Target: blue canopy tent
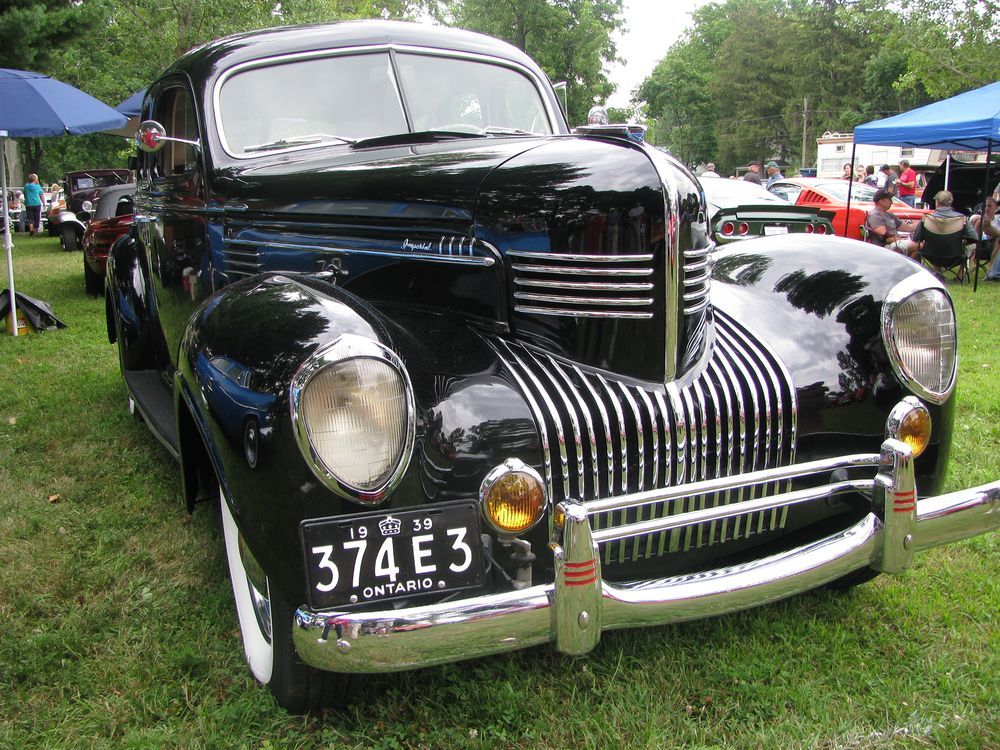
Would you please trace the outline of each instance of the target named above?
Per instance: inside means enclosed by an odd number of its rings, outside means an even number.
[[[983,150],[987,151],[986,162],[990,163],[994,144],[1000,143],[1000,81],[891,117],[867,123],[854,128],[854,144],[892,145],[955,150]],[[988,170],[983,190],[983,197],[989,193]],[[855,161],[855,152],[852,148],[851,163]],[[850,185],[848,195],[848,209],[850,202]],[[978,280],[978,265],[976,271],[976,287]]]
[[[1000,143],[1000,80],[977,89],[894,116],[860,125],[854,129],[854,142],[878,145],[894,145],[955,150],[992,150],[993,143]]]

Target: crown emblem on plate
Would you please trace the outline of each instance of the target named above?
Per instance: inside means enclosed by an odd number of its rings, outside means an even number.
[[[388,516],[378,524],[380,531],[383,536],[391,536],[399,534],[401,529],[401,521],[398,519],[391,516]]]

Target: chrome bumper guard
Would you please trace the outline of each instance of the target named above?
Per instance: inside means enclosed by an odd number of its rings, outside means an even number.
[[[898,439],[887,438],[879,454],[864,454],[806,463],[603,500],[561,503],[555,514],[563,519],[562,528],[555,527],[550,547],[555,561],[556,582],[503,593],[413,607],[372,612],[313,612],[302,606],[294,615],[293,638],[298,654],[307,664],[326,670],[355,673],[399,671],[484,656],[550,642],[566,654],[582,654],[594,648],[604,630],[681,622],[731,612],[775,601],[816,587],[865,567],[888,573],[906,570],[915,552],[1000,528],[1000,481],[936,497],[916,499],[912,450]],[[872,499],[872,512],[851,527],[819,541],[739,565],[668,578],[620,584],[602,581],[598,544],[767,510],[778,509],[844,492],[866,492]],[[837,470],[869,466],[878,470],[873,479],[834,481],[825,485],[598,530],[591,528],[590,518],[599,513],[820,474],[847,475]]]

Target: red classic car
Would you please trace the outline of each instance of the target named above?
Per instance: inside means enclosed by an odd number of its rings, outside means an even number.
[[[831,211],[834,215],[832,221],[835,235],[861,240],[860,229],[865,220],[866,214],[874,208],[872,201],[876,188],[860,183],[850,183],[841,179],[799,177],[780,180],[771,185],[768,190],[796,205]],[[920,219],[930,211],[910,207],[897,198],[893,200],[892,213],[902,219]],[[849,184],[851,188],[850,216],[848,221],[847,196]]]
[[[83,237],[84,273],[86,292],[94,297],[100,295],[104,288],[104,278],[109,250],[116,239],[128,233],[133,221],[133,202],[136,189],[135,182],[108,188],[102,194],[95,209],[93,218],[87,226]]]

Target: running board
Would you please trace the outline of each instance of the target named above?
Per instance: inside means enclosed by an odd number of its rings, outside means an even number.
[[[173,405],[173,393],[163,381],[161,372],[157,370],[128,370],[123,373],[127,389],[135,402],[136,408],[154,434],[175,459],[179,458],[179,440]]]

